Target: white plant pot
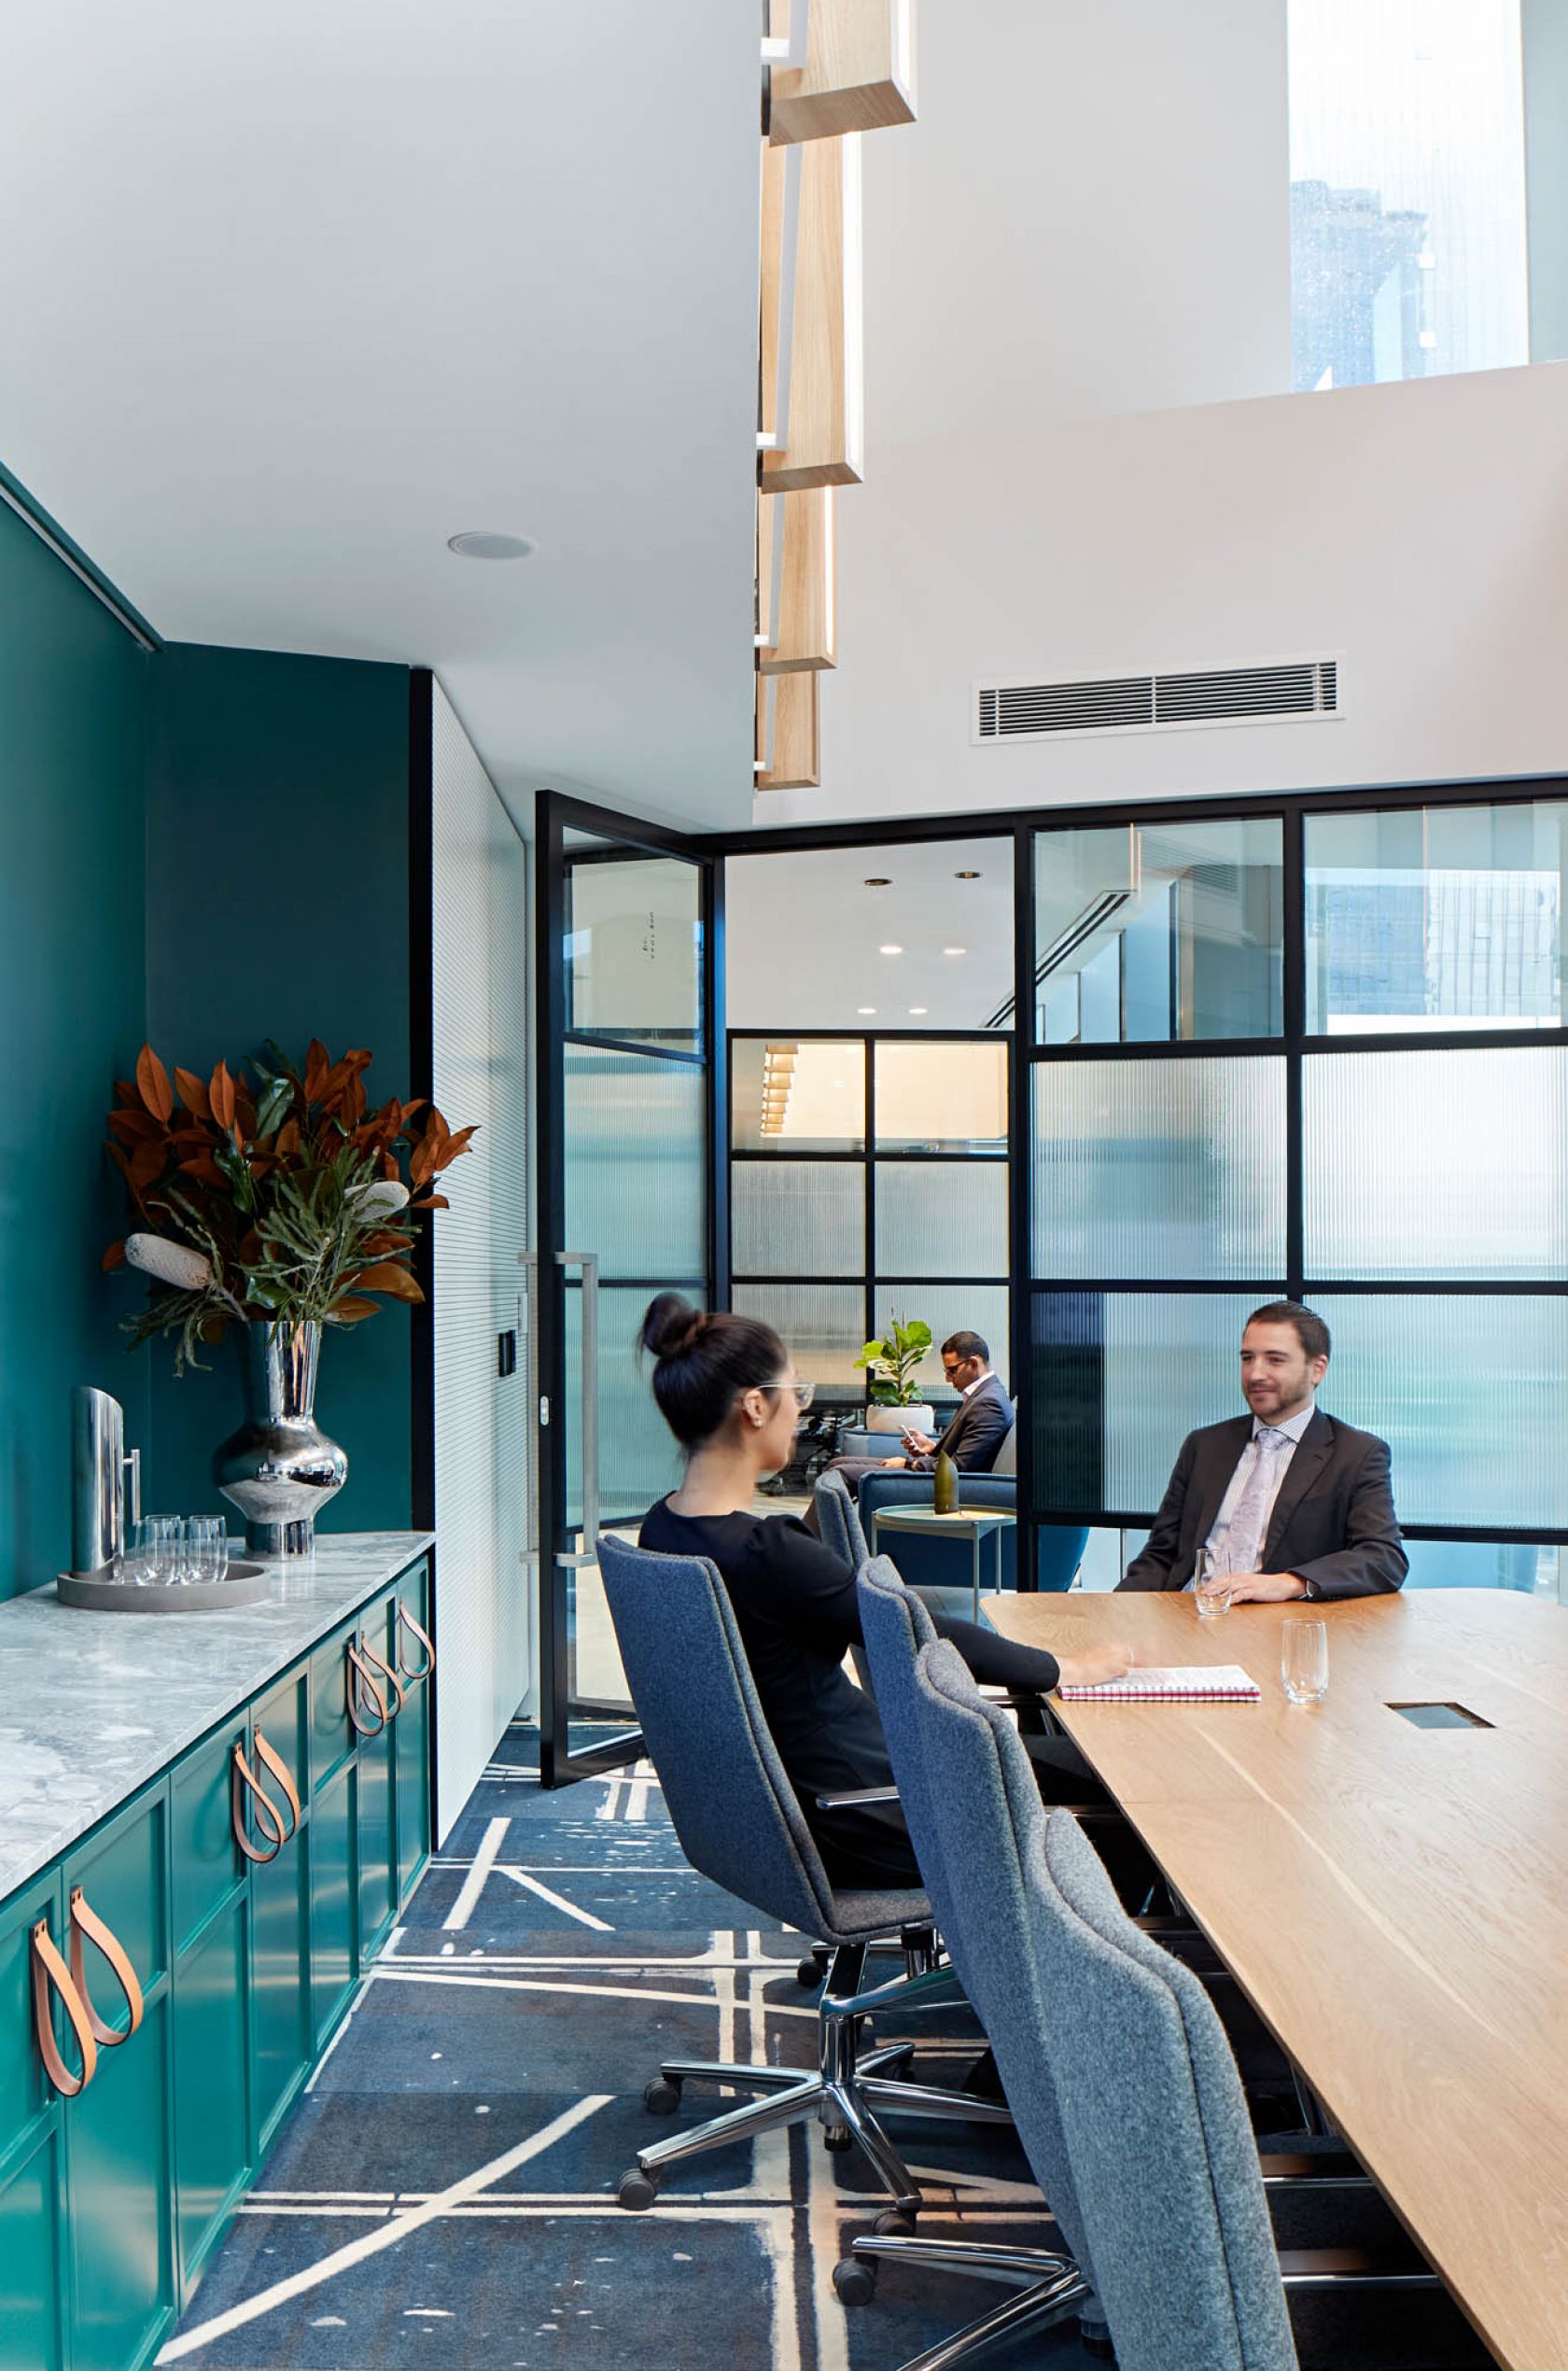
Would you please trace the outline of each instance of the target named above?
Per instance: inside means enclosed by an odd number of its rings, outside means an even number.
[[[900,1436],[911,1429],[929,1434],[933,1433],[935,1419],[933,1408],[929,1404],[917,1403],[906,1407],[896,1407],[875,1404],[867,1407],[864,1428],[872,1432]]]

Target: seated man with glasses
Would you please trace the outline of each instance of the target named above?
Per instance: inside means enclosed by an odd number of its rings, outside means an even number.
[[[960,1394],[959,1405],[940,1438],[907,1429],[903,1435],[904,1453],[884,1457],[843,1456],[833,1459],[827,1470],[840,1473],[853,1491],[868,1471],[893,1470],[933,1471],[938,1453],[946,1453],[961,1472],[988,1473],[1015,1422],[1015,1411],[1002,1382],[991,1368],[988,1343],[975,1332],[961,1329],[948,1337],[940,1349],[945,1380]],[[805,1520],[815,1529],[815,1509]]]

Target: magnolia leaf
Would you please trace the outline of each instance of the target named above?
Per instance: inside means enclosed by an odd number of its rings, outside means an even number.
[[[139,1143],[131,1157],[128,1172],[129,1181],[134,1191],[143,1192],[156,1181],[163,1170],[165,1157],[163,1147],[160,1143]]]
[[[225,1181],[210,1151],[205,1151],[179,1163],[179,1172],[192,1177],[201,1183],[219,1191],[223,1189]]]
[[[227,1131],[231,1130],[234,1124],[236,1105],[236,1088],[225,1061],[220,1058],[212,1074],[209,1089],[212,1116]]]
[[[105,1272],[112,1271],[125,1264],[125,1247],[123,1240],[110,1244],[105,1250],[101,1260],[101,1270]]]
[[[327,1322],[347,1326],[357,1324],[380,1312],[380,1304],[373,1299],[351,1294],[335,1303],[327,1312]]]
[[[417,1210],[449,1210],[451,1206],[447,1198],[439,1193],[412,1203],[411,1207]]]
[[[274,1149],[280,1160],[298,1158],[301,1149],[301,1132],[297,1119],[290,1116],[277,1131]]]
[[[167,1125],[174,1113],[174,1094],[167,1072],[148,1043],[145,1044],[138,1058],[136,1067],[136,1081],[143,1103],[155,1118]]]
[[[255,1133],[257,1137],[266,1136],[280,1127],[290,1108],[292,1101],[292,1087],[287,1080],[273,1082],[258,1101],[255,1114]]]
[[[175,1073],[175,1082],[181,1100],[188,1111],[200,1119],[211,1119],[211,1106],[206,1085],[197,1074],[188,1069],[176,1066]]]
[[[112,1110],[107,1118],[107,1126],[121,1140],[129,1143],[145,1142],[161,1142],[162,1133],[159,1122],[147,1113],[139,1109]]]
[[[118,1101],[122,1104],[140,1108],[140,1100],[138,1090],[133,1082],[118,1078],[115,1082],[115,1091]]]
[[[412,1302],[424,1298],[420,1287],[406,1268],[388,1262],[378,1262],[357,1271],[351,1281],[356,1290],[385,1292],[393,1298]]]

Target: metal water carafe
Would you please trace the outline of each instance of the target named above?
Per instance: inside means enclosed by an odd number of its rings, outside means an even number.
[[[130,1478],[130,1521],[140,1522],[140,1451],[124,1448],[124,1410],[118,1399],[94,1386],[77,1385],[72,1394],[72,1573],[78,1577],[101,1574],[125,1549],[128,1470]]]

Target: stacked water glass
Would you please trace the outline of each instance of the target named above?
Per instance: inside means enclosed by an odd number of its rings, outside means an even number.
[[[130,1527],[125,1550],[116,1562],[116,1578],[133,1586],[206,1585],[221,1581],[227,1577],[230,1550],[224,1517],[159,1515],[145,1518]]]

